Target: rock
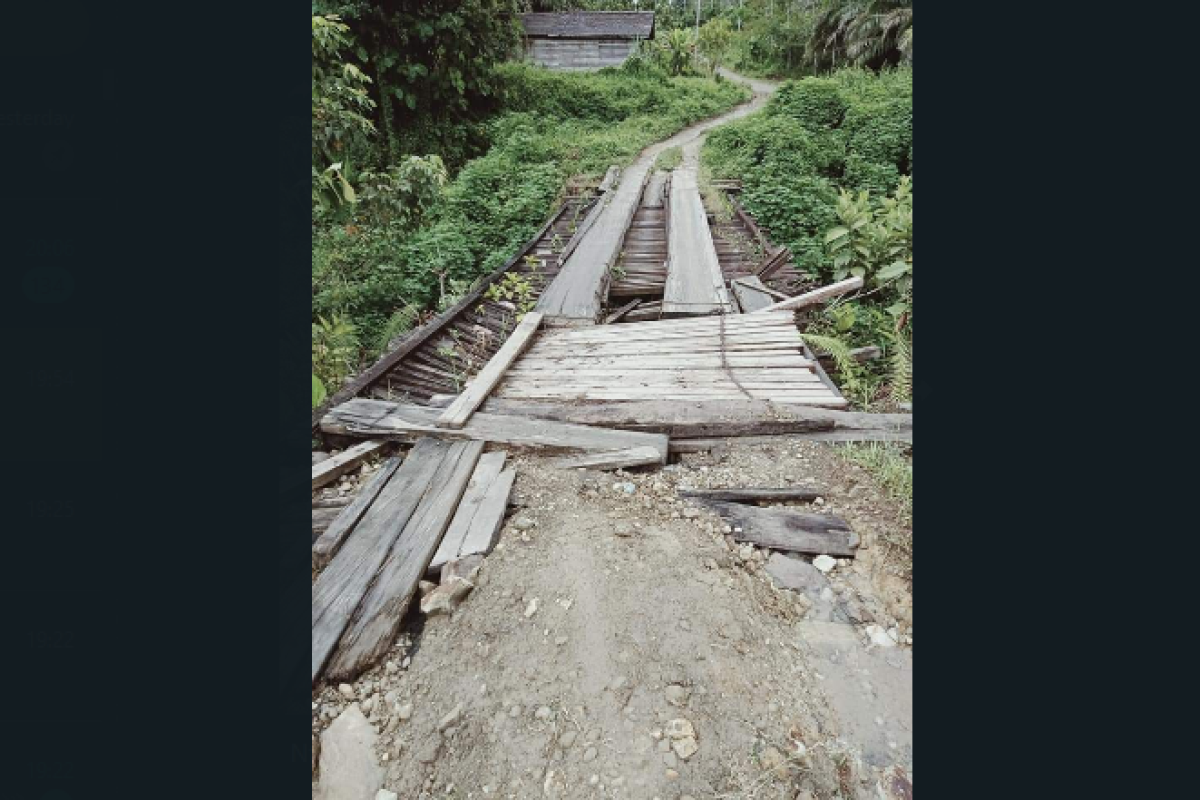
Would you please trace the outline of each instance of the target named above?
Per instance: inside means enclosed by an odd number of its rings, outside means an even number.
[[[661,758],[664,765],[671,768],[677,766],[678,762],[678,757],[672,752],[668,751],[663,754]]]
[[[441,574],[441,582],[443,586],[449,579],[458,578],[473,582],[485,558],[482,554],[473,554],[449,561],[443,566]]]
[[[374,756],[377,740],[376,733],[356,704],[350,704],[321,735],[318,785],[313,794],[313,800],[361,800],[365,797],[373,797],[382,786],[384,774]]]
[[[553,713],[551,708],[547,706],[540,706],[535,712],[535,718],[544,721],[550,719]]]
[[[311,454],[312,461],[311,462],[314,466],[330,458],[331,457],[329,453],[321,451],[313,451]]]
[[[881,647],[888,648],[896,646],[897,640],[879,625],[867,625],[864,629],[872,644]]]
[[[474,589],[474,584],[462,577],[453,577],[443,580],[443,582],[421,599],[420,610],[427,616],[448,615],[458,608],[462,601]]]
[[[381,789],[375,796],[375,800],[398,800],[398,794],[395,792],[389,791],[385,789]]]
[[[672,741],[672,746],[675,753],[679,758],[685,761],[698,751],[698,745],[696,741],[693,737],[689,736]]]
[[[673,781],[679,779],[679,773],[676,769],[667,769],[665,774],[667,779]]]
[[[695,519],[701,515],[701,511],[694,507],[688,506],[683,509],[682,514],[685,519]]]
[[[691,722],[686,719],[680,718],[669,720],[663,732],[671,739],[681,739],[690,737],[695,738],[695,731]]]
[[[826,574],[833,570],[836,565],[836,559],[824,554],[818,556],[813,560],[812,564],[815,568]]]
[[[828,585],[828,579],[812,564],[796,558],[791,558],[779,552],[773,552],[765,564],[765,570],[776,587],[801,592],[820,589]]]
[[[557,636],[554,641],[557,646],[565,645],[568,641],[568,637],[564,636]]]
[[[439,721],[437,729],[441,732],[452,726],[456,725],[462,715],[464,708],[463,704],[459,703]]]
[[[629,537],[633,535],[634,531],[633,527],[627,523],[617,523],[614,527],[614,535],[621,537]]]
[[[750,544],[743,544],[738,550],[737,554],[739,559],[743,562],[750,561],[753,557],[756,549]]]
[[[431,764],[436,761],[440,753],[442,747],[443,741],[441,737],[433,736],[426,736],[423,744],[416,754],[417,761],[423,764]]]
[[[349,700],[355,700],[356,694],[353,686],[349,684],[343,683],[338,686],[338,692],[345,698]]]
[[[519,516],[514,520],[513,527],[519,531],[528,531],[535,527],[535,521],[526,516]]]
[[[686,704],[688,700],[689,694],[688,690],[680,685],[673,684],[666,687],[665,694],[667,700],[671,705],[682,706]]]
[[[418,584],[418,596],[422,599],[435,589],[436,589],[438,584],[434,582],[426,580],[421,580]]]
[[[558,741],[560,746],[564,749],[569,749],[575,743],[578,733],[575,728],[568,729],[560,736]]]
[[[538,609],[539,602],[538,598],[532,598],[529,602],[524,612],[524,616],[527,618],[531,618],[536,613]]]
[[[409,720],[413,714],[414,708],[412,703],[409,702],[399,706],[396,713],[399,719],[403,721]]]
[[[595,759],[598,755],[598,751],[596,747],[593,746],[586,749],[583,754],[583,762],[589,762]]]

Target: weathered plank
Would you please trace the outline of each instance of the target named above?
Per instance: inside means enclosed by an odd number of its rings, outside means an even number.
[[[697,502],[716,511],[736,529],[732,536],[739,541],[750,542],[758,546],[813,555],[825,554],[830,556],[851,558],[855,556],[859,543],[859,536],[837,517],[807,514],[787,509],[773,509],[717,500],[697,499]]]
[[[678,492],[682,496],[721,501],[740,502],[766,502],[813,501],[822,494],[820,490],[800,487],[790,487],[788,488],[740,488],[718,489],[683,489]]]
[[[366,441],[358,444],[332,457],[312,466],[311,470],[312,482],[311,488],[314,490],[330,483],[359,466],[363,459],[380,450],[387,443],[380,441]]]
[[[355,528],[356,535],[347,540],[312,585],[312,609],[311,660],[312,680],[315,684],[325,664],[399,534],[409,521],[427,491],[450,448],[450,443],[426,439],[416,444],[392,479]]]
[[[426,436],[498,442],[516,447],[547,447],[569,449],[611,451],[651,445],[660,451],[663,464],[667,453],[667,437],[657,434],[636,433],[565,423],[553,423],[543,420],[476,412],[462,429],[445,429],[434,426],[440,410],[384,401],[356,398],[331,410],[322,421],[321,426],[326,433],[377,436],[411,441]]]
[[[334,508],[312,508],[312,514],[311,541],[315,543],[318,539],[328,528],[331,523],[335,520],[339,513],[340,509]]]
[[[862,287],[864,282],[861,277],[851,277],[830,285],[799,295],[788,300],[782,301],[766,307],[754,313],[765,313],[786,310],[792,310],[825,301]]]
[[[483,443],[474,441],[452,443],[419,506],[392,545],[369,588],[359,604],[326,668],[326,677],[332,681],[352,681],[376,663],[391,646],[419,581],[423,576],[457,507],[483,449]]]
[[[658,464],[662,463],[661,457],[656,448],[642,446],[623,450],[588,453],[578,456],[558,458],[551,462],[552,466],[564,469],[585,468],[605,470]]]
[[[492,484],[496,481],[502,470],[507,455],[503,450],[482,455],[477,464],[455,514],[429,566],[429,571],[439,571],[445,563],[458,557],[463,543],[481,506]]]
[[[830,410],[759,401],[702,401],[675,403],[656,400],[615,403],[565,404],[546,401],[512,400],[492,396],[481,408],[482,412],[626,430],[653,431],[668,434],[672,439],[775,435],[823,431],[828,432],[877,432],[912,436],[912,414],[879,414]]]
[[[770,306],[774,300],[767,292],[760,279],[754,276],[732,280],[730,285],[742,311],[747,314]]]
[[[502,378],[506,370],[529,344],[542,319],[542,315],[537,312],[531,312],[526,314],[499,350],[467,386],[457,399],[437,420],[437,426],[453,428],[461,428]]]
[[[354,528],[398,469],[402,460],[396,456],[387,460],[352,500],[340,512],[330,525],[312,544],[312,567],[317,568],[324,567],[341,546],[345,538]]]
[[[730,313],[734,310],[723,276],[698,188],[695,169],[686,165],[672,174],[669,195],[668,252],[667,274],[663,297],[662,311],[664,315]]]
[[[612,324],[627,314],[643,302],[641,299],[636,299],[626,304],[607,316],[603,323],[607,325]]]
[[[459,549],[459,557],[477,554],[487,555],[495,545],[508,505],[509,498],[516,475],[514,467],[505,470],[491,483],[485,496]]]

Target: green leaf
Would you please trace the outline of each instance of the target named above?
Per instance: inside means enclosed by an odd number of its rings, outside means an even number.
[[[833,241],[849,234],[849,229],[845,227],[840,226],[834,228],[827,233],[825,237],[825,241],[827,244]]]
[[[911,270],[911,265],[902,261],[897,261],[879,270],[876,276],[877,280],[882,281],[886,281],[891,280],[905,274]]]
[[[314,373],[312,376],[312,408],[317,408],[325,399],[327,395],[327,391],[324,385]]]

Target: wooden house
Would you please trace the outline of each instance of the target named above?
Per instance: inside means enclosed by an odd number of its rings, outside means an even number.
[[[528,60],[551,69],[566,70],[595,70],[610,66],[619,66],[635,51],[640,41],[653,38],[655,17],[654,12],[568,12],[564,13],[532,13],[522,14],[524,57]]]

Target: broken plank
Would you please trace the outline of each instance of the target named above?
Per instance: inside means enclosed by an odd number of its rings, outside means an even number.
[[[459,551],[459,557],[477,554],[485,555],[491,552],[496,543],[506,511],[511,491],[516,475],[515,469],[510,467],[502,472],[490,486],[475,516]]]
[[[765,313],[786,310],[793,310],[827,300],[863,287],[863,281],[862,277],[851,277],[833,284],[811,291],[761,309],[754,313]]]
[[[531,312],[526,314],[504,344],[460,394],[457,400],[439,417],[437,424],[442,427],[461,428],[504,375],[509,366],[529,344],[543,316],[537,312]]]
[[[680,496],[732,502],[780,502],[799,501],[806,502],[813,501],[822,494],[818,489],[790,487],[788,488],[739,488],[717,489],[683,489],[679,491]]]
[[[661,435],[612,430],[567,423],[549,423],[543,420],[476,412],[462,429],[443,429],[433,425],[440,412],[436,409],[376,400],[357,398],[333,408],[322,420],[322,430],[328,433],[376,436],[412,441],[424,436],[490,441],[518,447],[548,447],[568,449],[611,451],[640,446],[652,446],[659,450],[663,464],[667,453],[667,437]]]
[[[620,319],[643,302],[641,299],[635,299],[621,307],[611,314],[605,319],[604,324],[608,325],[613,323]]]
[[[314,686],[325,664],[400,532],[409,521],[429,488],[451,445],[431,439],[424,439],[414,446],[395,475],[355,528],[356,535],[346,541],[312,585],[311,676]]]
[[[312,483],[311,488],[314,490],[330,483],[359,466],[366,457],[380,450],[386,443],[382,441],[366,441],[358,444],[311,467]]]
[[[699,500],[700,504],[717,512],[735,528],[734,540],[753,543],[758,546],[813,555],[825,554],[836,557],[854,558],[859,544],[859,536],[848,528],[840,518],[796,512],[790,509],[774,509],[716,500]]]
[[[442,564],[459,557],[461,547],[471,527],[474,518],[481,507],[489,489],[501,473],[507,454],[501,450],[481,456],[455,514],[429,566],[429,571],[440,571]]]
[[[730,285],[742,311],[747,314],[770,306],[774,301],[770,295],[757,277],[752,276],[747,278],[740,278],[732,280]]]
[[[373,581],[347,626],[326,668],[326,678],[331,681],[352,681],[376,663],[391,647],[418,583],[423,576],[460,501],[483,449],[483,443],[471,441],[451,444],[419,506],[395,540]]]
[[[326,531],[329,526],[337,517],[340,509],[334,508],[312,508],[312,514],[311,541],[314,542]]]
[[[398,469],[402,460],[396,456],[387,460],[362,488],[349,504],[345,506],[325,531],[312,544],[312,567],[317,568],[324,567],[339,549],[347,535],[352,531]]]
[[[578,456],[559,458],[551,462],[552,466],[564,469],[584,468],[605,469],[617,469],[638,466],[662,464],[661,456],[655,448],[644,446],[614,451],[589,453]]]

